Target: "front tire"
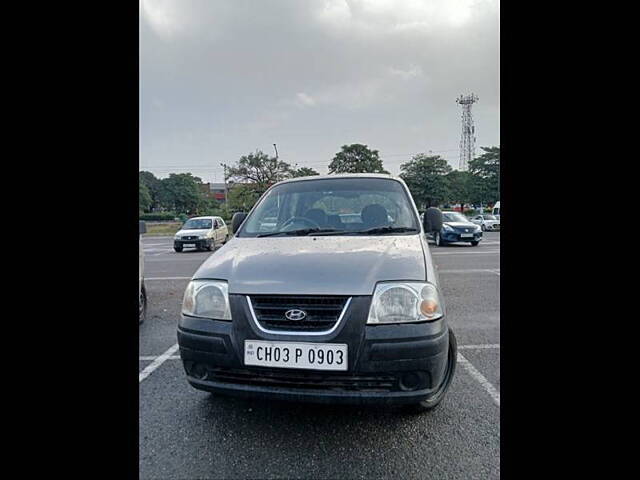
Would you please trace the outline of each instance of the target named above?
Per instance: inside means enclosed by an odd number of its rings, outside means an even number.
[[[486,228],[484,224],[482,224],[481,227],[481,229],[483,232],[486,231]]]
[[[211,239],[211,240],[207,246],[206,245],[206,249],[209,251],[211,251],[215,250],[215,243],[213,239]]]
[[[479,242],[480,241],[474,241],[470,242],[473,247],[478,246]]]
[[[446,244],[442,239],[440,232],[435,232],[434,235],[434,241],[436,246],[441,247],[445,245]]]
[[[181,246],[174,246],[174,250],[179,253],[183,251],[183,247]]]
[[[457,362],[457,341],[453,332],[449,327],[449,347],[448,352],[447,365],[444,378],[438,390],[430,397],[416,404],[408,406],[410,411],[414,413],[421,413],[434,410],[435,408],[439,406],[449,388],[455,373]]]

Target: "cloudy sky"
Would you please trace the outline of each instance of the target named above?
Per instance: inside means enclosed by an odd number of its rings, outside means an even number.
[[[240,156],[259,149],[272,155],[275,142],[282,160],[327,173],[327,165],[343,144],[362,143],[380,151],[386,169],[395,175],[413,153],[434,151],[457,167],[462,113],[455,100],[459,94],[475,92],[480,98],[473,108],[478,146],[500,145],[499,50],[499,0],[140,0],[140,167],[162,177],[171,172],[191,172],[206,181],[223,181],[221,162],[234,163]]]

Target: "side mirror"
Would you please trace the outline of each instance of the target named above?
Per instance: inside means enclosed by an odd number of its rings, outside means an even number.
[[[147,232],[146,225],[145,221],[139,221],[139,234],[143,234]]]
[[[247,213],[243,212],[238,212],[233,214],[232,221],[232,233],[234,234],[236,233],[243,222],[247,215]]]
[[[425,232],[427,233],[440,231],[442,229],[443,221],[442,212],[438,208],[430,207],[425,211],[423,224]]]

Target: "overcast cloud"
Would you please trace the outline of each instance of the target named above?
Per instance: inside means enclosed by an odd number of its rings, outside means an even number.
[[[362,143],[380,151],[386,169],[395,175],[412,154],[431,150],[444,156],[453,167],[457,167],[461,111],[455,100],[459,94],[476,93],[480,99],[473,108],[478,146],[499,145],[499,0],[140,0],[140,167],[164,178],[168,173],[189,171],[207,181],[223,181],[221,162],[234,163],[240,156],[259,149],[273,155],[275,142],[282,160],[327,173],[327,164],[343,144]]]

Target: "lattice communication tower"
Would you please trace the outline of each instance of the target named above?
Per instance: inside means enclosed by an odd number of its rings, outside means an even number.
[[[473,104],[479,100],[478,96],[472,93],[471,95],[460,95],[455,101],[462,106],[462,130],[460,142],[459,170],[464,171],[468,170],[468,164],[475,156],[475,143],[476,145],[475,129],[471,109]]]

